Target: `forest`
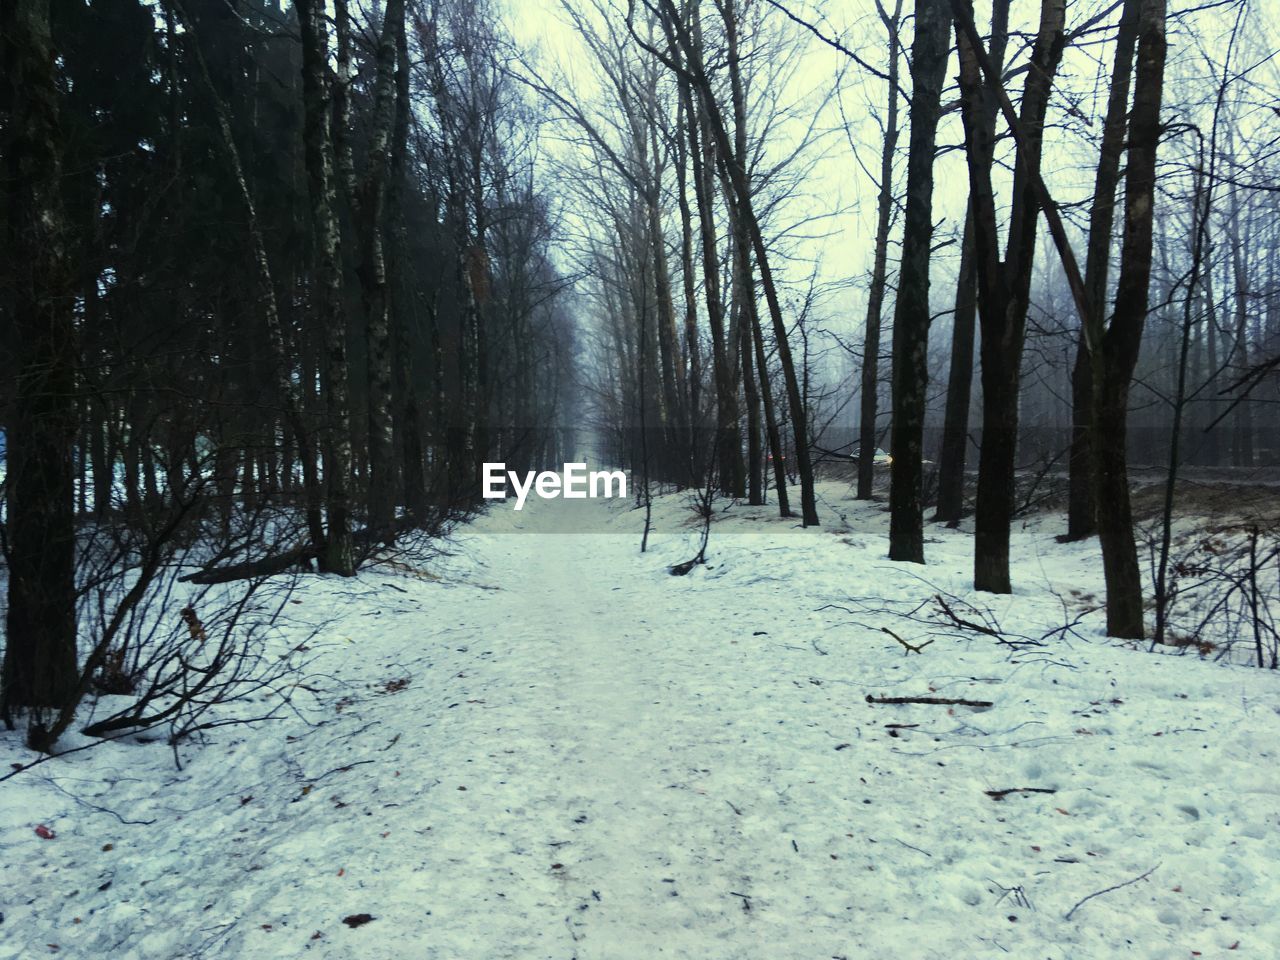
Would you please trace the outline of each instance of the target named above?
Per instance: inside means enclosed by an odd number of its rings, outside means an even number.
[[[1064,942],[1079,956],[1266,950],[1280,932],[1275,682],[1280,662],[1280,344],[1280,17],[1266,0],[38,0],[2,0],[0,25],[0,536],[5,613],[0,681],[0,857],[37,878],[0,902],[0,954],[123,957],[452,957],[1033,956]],[[843,857],[888,864],[887,886],[835,875]],[[325,876],[359,880],[371,904],[322,886],[307,871],[323,851]],[[261,820],[280,856],[230,844]],[[542,477],[564,485],[601,477],[605,494],[545,494]],[[93,906],[49,903],[61,887],[99,888]],[[1149,841],[1139,813],[1145,789],[1168,834]],[[189,852],[223,862],[190,891]],[[368,850],[411,831],[406,854],[382,860]],[[122,838],[140,829],[165,832],[151,853]],[[936,943],[901,946],[918,923],[936,924]],[[1157,899],[1186,882],[1194,908]],[[202,826],[189,817],[205,796],[219,812]],[[1038,873],[1022,860],[1043,848],[1057,855]],[[200,883],[215,912],[196,923]],[[557,836],[536,869],[522,858]],[[361,929],[395,913],[394,933]],[[89,861],[119,862],[104,882]]]

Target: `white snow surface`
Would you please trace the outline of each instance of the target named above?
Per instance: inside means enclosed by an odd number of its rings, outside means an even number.
[[[163,741],[117,740],[30,768],[0,786],[0,958],[426,958],[430,960],[677,958],[1093,958],[1280,957],[1280,678],[1273,672],[1132,648],[1101,637],[1100,614],[1021,653],[987,637],[928,627],[872,607],[882,597],[900,613],[942,591],[989,609],[1004,630],[1036,638],[1064,622],[1063,596],[1101,594],[1096,542],[1059,546],[1048,523],[1015,533],[1015,595],[997,598],[970,592],[971,534],[929,526],[926,567],[886,560],[886,513],[825,484],[822,528],[802,530],[765,508],[734,507],[713,525],[707,565],[675,578],[666,568],[694,554],[683,497],[659,499],[649,552],[638,552],[643,514],[615,501],[531,501],[519,515],[502,503],[457,533],[447,555],[424,567],[371,569],[354,580],[305,577],[290,614],[325,626],[312,641],[315,699],[282,721],[219,728],[181,749],[182,770]],[[989,699],[993,708],[867,704],[866,695]],[[3,772],[34,759],[17,731],[0,738]],[[588,511],[608,534],[564,534]],[[881,626],[915,644],[936,637],[919,655],[906,652]],[[1027,787],[1057,791],[992,798],[985,792]],[[367,912],[375,919],[352,929],[342,919]]]

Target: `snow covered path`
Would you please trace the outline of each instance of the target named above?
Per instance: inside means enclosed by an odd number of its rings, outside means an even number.
[[[965,588],[968,536],[931,530],[930,567],[907,569],[883,560],[882,513],[840,501],[847,523],[804,532],[747,509],[716,527],[708,567],[675,579],[665,566],[692,555],[677,499],[659,505],[653,550],[638,554],[639,515],[597,503],[537,502],[518,515],[501,508],[459,534],[457,552],[423,573],[371,571],[352,583],[310,579],[297,615],[332,621],[314,641],[323,690],[305,725],[299,720],[240,729],[188,751],[178,773],[164,744],[109,743],[0,786],[0,957],[426,958],[430,960],[718,958],[930,958],[1275,957],[1280,937],[1280,716],[1275,675],[1073,639],[1019,656],[984,638],[945,637],[913,656],[875,629],[880,622],[910,636],[911,624],[822,608],[860,594],[908,600]],[[1025,590],[996,609],[1006,627],[1037,635],[1062,620],[1057,599],[1032,582],[1036,565],[1095,590],[1088,547],[1063,548],[1045,565],[1046,538],[1026,533],[1016,542]],[[994,700],[993,708],[867,705],[866,693]],[[577,510],[600,510],[610,534],[562,534]],[[1090,900],[1064,920],[1079,899],[1154,868],[1151,878]],[[1026,787],[1047,790],[994,800],[984,791]],[[367,913],[375,919],[350,929],[342,918]],[[57,838],[36,838],[33,824],[48,823]],[[0,746],[26,759],[11,734]]]
[[[481,708],[449,716],[449,739],[470,747],[450,754],[436,775],[455,795],[442,797],[430,867],[442,880],[446,900],[439,956],[710,956],[741,951],[744,930],[814,955],[793,920],[804,913],[807,892],[787,889],[797,824],[785,815],[791,778],[777,781],[796,745],[791,730],[805,725],[774,710],[772,685],[795,686],[778,677],[762,685],[759,669],[739,670],[754,643],[743,643],[787,606],[777,592],[739,587],[712,607],[660,602],[653,587],[672,583],[659,563],[638,564],[635,535],[531,535],[505,536],[486,574],[496,582],[521,585],[493,596],[502,637],[488,640],[494,665],[468,675],[463,694]],[[526,526],[559,529],[556,504],[541,504]],[[744,928],[761,897],[780,908]],[[837,740],[821,735],[821,750],[832,751]]]

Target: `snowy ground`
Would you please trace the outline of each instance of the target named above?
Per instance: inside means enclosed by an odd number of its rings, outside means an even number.
[[[822,530],[800,531],[763,510],[736,509],[713,529],[708,566],[679,579],[666,566],[693,555],[680,497],[659,502],[651,552],[637,553],[641,514],[597,501],[531,503],[520,515],[501,506],[460,533],[452,555],[422,570],[372,570],[353,582],[308,578],[293,615],[330,622],[312,642],[319,695],[303,718],[213,731],[209,745],[184,747],[181,772],[164,743],[113,742],[39,766],[0,785],[0,957],[133,958],[601,958],[1046,958],[1280,956],[1280,678],[1269,672],[1129,649],[1097,637],[1098,618],[1026,652],[875,611],[867,598],[886,597],[902,612],[940,591],[985,605],[1005,630],[1035,638],[1063,622],[1063,605],[1100,591],[1096,543],[1057,546],[1047,526],[1017,534],[1014,598],[977,598],[968,592],[970,535],[931,527],[927,568],[885,561],[885,514],[825,485]],[[924,705],[868,705],[867,694],[991,700],[991,709]],[[4,768],[33,759],[13,733],[0,740]],[[608,534],[566,535],[587,511]],[[914,643],[937,637],[920,655],[908,654],[881,626]],[[1057,791],[992,798],[985,792],[1029,787]],[[1087,900],[1064,918],[1082,898],[1150,872],[1148,878]],[[375,919],[353,928],[342,921],[360,913]]]

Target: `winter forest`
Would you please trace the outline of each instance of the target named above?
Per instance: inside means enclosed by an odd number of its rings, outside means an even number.
[[[1280,125],[1280,7],[1258,0],[0,0],[0,596],[0,957],[486,960],[1239,957],[1275,958],[1280,932]]]

